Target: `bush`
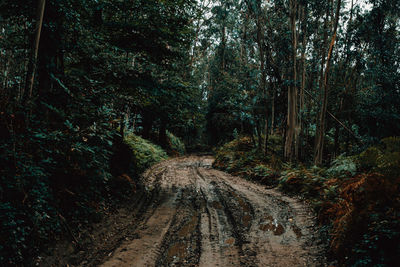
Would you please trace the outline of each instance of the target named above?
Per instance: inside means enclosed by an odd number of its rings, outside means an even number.
[[[169,154],[174,155],[184,155],[186,150],[185,146],[181,139],[177,137],[173,134],[171,132],[167,131],[168,143],[168,150]]]
[[[359,163],[360,169],[369,172],[376,172],[381,173],[389,177],[395,178],[400,176],[400,137],[390,137],[382,140],[381,145],[368,148],[366,151],[362,152],[359,156]]]
[[[304,168],[306,167],[301,167],[297,169],[291,169],[284,171],[279,179],[279,189],[287,193],[292,194],[298,194],[308,198],[316,198],[320,197],[322,187],[326,179],[318,174],[315,170]]]
[[[273,136],[269,139],[268,148],[269,153],[265,156],[258,150],[254,146],[250,137],[240,137],[226,144],[217,150],[216,155],[216,159],[214,162],[214,167],[227,171],[235,175],[238,175],[253,180],[257,181],[270,186],[276,185],[282,164],[281,159],[274,152],[281,150],[281,139]]]
[[[146,169],[150,167],[154,164],[168,158],[166,152],[160,147],[140,137],[131,133],[126,136],[124,140],[127,145],[132,149],[133,157],[133,164],[134,172],[138,175],[145,171]]]
[[[328,174],[333,177],[351,177],[355,175],[357,171],[357,167],[355,162],[351,157],[347,157],[340,155],[342,156],[337,157],[332,163],[330,168],[327,170],[327,174]]]
[[[231,172],[232,173],[245,171],[241,168],[245,167],[254,162],[257,156],[250,138],[248,137],[241,137],[230,142],[217,149],[216,154],[216,158],[213,164],[214,167]]]
[[[339,195],[337,201],[326,207],[323,214],[331,219],[332,224],[331,237],[332,235],[331,247],[336,256],[340,259],[344,259],[348,257],[346,264],[360,266],[360,265],[379,266],[394,266],[397,262],[397,258],[400,252],[400,209],[400,199],[398,195],[400,188],[400,179],[395,180],[387,178],[381,174],[373,173],[369,174],[361,174],[340,183]]]
[[[65,218],[74,231],[78,224],[88,223],[96,211],[92,203],[103,203],[108,196],[108,181],[111,176],[109,170],[109,159],[112,141],[110,137],[113,131],[106,126],[100,125],[96,128],[88,128],[84,131],[71,122],[76,120],[72,115],[63,121],[60,117],[60,124],[56,130],[50,125],[44,125],[35,115],[30,122],[31,128],[25,129],[23,133],[14,133],[11,138],[0,139],[0,262],[1,266],[29,265],[32,258],[50,242],[63,235],[65,229],[60,219],[60,215]],[[83,112],[78,115],[83,116]]]
[[[253,168],[252,167],[252,171],[248,172],[250,173],[250,178],[254,180],[259,181],[263,184],[271,186],[277,185],[277,178],[279,177],[280,173],[276,170],[272,168],[269,166],[263,164],[259,164]]]
[[[264,157],[252,146],[251,139],[242,137],[231,142],[218,149],[214,166],[245,177],[270,185],[278,184],[279,189],[291,195],[301,195],[309,200],[318,214],[319,221],[329,240],[334,257],[344,266],[398,266],[398,255],[400,255],[400,191],[400,138],[394,137],[383,139],[380,145],[369,148],[358,156],[347,157],[341,156],[334,160],[328,169],[316,167],[307,168],[302,166],[292,168],[284,164],[277,154],[273,153]],[[270,151],[279,151],[279,139],[270,139]],[[273,143],[277,144],[277,149],[273,148]]]
[[[282,147],[283,141],[282,136],[278,135],[270,135],[268,138],[268,150],[274,154],[277,155],[282,155],[283,151],[283,145]]]

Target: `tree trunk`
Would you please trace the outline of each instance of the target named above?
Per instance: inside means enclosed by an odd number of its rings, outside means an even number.
[[[226,41],[226,31],[225,22],[222,28],[222,34],[221,47],[222,45],[221,52],[221,69],[223,73],[225,70],[225,57]]]
[[[337,30],[339,20],[341,4],[341,0],[338,0],[337,4],[333,34],[331,40],[327,58],[324,76],[323,84],[324,94],[323,99],[322,106],[319,117],[319,128],[316,134],[316,142],[314,158],[314,165],[322,165],[323,151],[324,141],[326,120],[326,116],[327,110],[329,89],[328,86],[329,72],[331,59],[334,46],[336,40]]]
[[[265,109],[265,120],[264,135],[263,146],[259,148],[262,149],[264,155],[266,154],[268,147],[267,149],[268,129],[268,108],[267,103],[266,80],[265,58],[265,54],[264,50],[265,48],[264,41],[264,31],[263,27],[264,23],[262,18],[263,17],[259,15],[257,18],[257,44],[259,49],[260,65],[260,70],[261,74],[259,84],[259,92],[263,97]]]
[[[299,110],[299,114],[298,118],[299,118],[298,124],[299,130],[299,142],[295,144],[298,146],[298,147],[296,149],[300,154],[302,158],[304,154],[303,152],[304,148],[303,144],[304,134],[303,120],[304,110],[304,102],[305,100],[304,93],[306,82],[306,78],[307,64],[305,54],[306,56],[307,36],[307,31],[306,27],[307,23],[307,14],[305,10],[304,5],[302,8],[303,30],[302,28],[303,33],[302,52],[302,57],[301,55],[302,63],[302,76],[301,81]],[[299,150],[299,146],[300,148],[300,152]]]
[[[297,68],[296,64],[297,54],[297,39],[296,20],[297,0],[291,0],[290,2],[291,6],[290,23],[292,34],[292,57],[293,63],[292,84],[288,90],[288,117],[287,124],[288,128],[287,132],[284,152],[284,156],[286,160],[292,161],[296,153],[297,156],[297,153],[293,151],[298,138],[297,124],[297,85],[296,87],[297,79]]]
[[[271,135],[274,134],[275,120],[275,106],[276,90],[275,86],[271,81],[271,85],[273,89],[273,95],[271,101]]]
[[[27,77],[26,82],[24,93],[25,93],[25,101],[31,98],[33,93],[33,89],[35,78],[36,68],[36,64],[38,56],[39,47],[42,29],[43,24],[44,14],[46,4],[46,0],[38,0],[37,16],[36,20],[35,41],[34,40],[33,58],[30,58],[29,61]]]
[[[261,152],[262,150],[263,141],[262,136],[262,128],[260,118],[258,118],[256,122],[257,137],[258,143],[258,148]]]

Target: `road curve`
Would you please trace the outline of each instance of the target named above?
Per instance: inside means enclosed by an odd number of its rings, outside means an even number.
[[[125,242],[109,256],[101,266],[106,267],[119,266],[242,266],[326,266],[322,247],[315,229],[313,216],[309,209],[300,201],[284,196],[279,192],[211,168],[213,157],[188,156],[165,161],[149,169],[143,176],[143,181],[152,195],[152,203],[142,217],[141,221],[135,231],[135,239]]]

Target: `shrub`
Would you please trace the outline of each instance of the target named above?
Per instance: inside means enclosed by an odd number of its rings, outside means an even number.
[[[359,156],[359,163],[360,169],[365,171],[382,173],[386,176],[390,177],[395,178],[400,176],[400,137],[390,137],[382,140],[381,145],[368,148],[366,151],[362,152]]]
[[[173,134],[171,132],[167,131],[168,143],[168,152],[172,155],[184,155],[186,150],[185,146],[181,139],[177,137]]]
[[[224,170],[236,175],[241,175],[247,177],[249,177],[248,173],[254,165],[262,160],[262,156],[254,149],[252,141],[249,137],[242,137],[232,141],[217,149],[216,154],[216,158],[213,164],[214,167]]]
[[[274,154],[279,155],[281,155],[283,152],[283,141],[282,136],[278,135],[270,135],[268,138],[268,150]]]
[[[291,169],[283,172],[281,177],[279,179],[279,189],[287,193],[294,194],[299,194],[305,197],[310,198],[314,198],[319,197],[321,190],[326,179],[310,169],[308,169],[301,167],[297,169]]]
[[[0,139],[0,266],[29,265],[31,259],[41,249],[56,238],[62,235],[65,228],[60,220],[60,216],[64,217],[74,231],[79,224],[88,223],[95,212],[92,203],[103,203],[108,196],[108,181],[111,176],[109,170],[109,158],[112,142],[111,138],[112,130],[105,125],[100,125],[96,128],[80,128],[71,122],[78,120],[71,115],[65,120],[60,119],[60,124],[56,130],[50,125],[44,125],[35,114],[30,122],[31,128],[25,129],[23,133],[13,133],[12,138]],[[80,112],[78,116],[85,116],[84,112]]]
[[[258,164],[258,165],[254,167],[250,173],[252,179],[260,182],[267,185],[272,186],[277,184],[277,179],[279,176],[279,172],[266,165],[262,164]]]
[[[165,159],[168,157],[165,151],[160,147],[140,137],[131,133],[126,136],[124,140],[127,145],[129,145],[133,152],[133,166],[135,174],[140,174],[148,168],[152,166],[152,165]]]
[[[334,177],[351,177],[355,175],[357,170],[357,167],[355,161],[350,157],[346,157],[342,155],[338,157],[332,162],[331,167],[327,170],[327,174]]]
[[[269,152],[265,157],[260,151],[254,147],[251,137],[243,136],[226,144],[217,150],[216,155],[216,159],[214,162],[214,167],[227,171],[235,175],[243,176],[243,177],[264,183],[271,186],[276,185],[282,164],[281,159],[274,152],[275,150],[279,150],[281,146],[281,139],[277,137],[273,136],[269,140]]]
[[[375,173],[358,175],[341,183],[338,201],[325,210],[325,216],[329,216],[333,224],[331,232],[332,238],[331,243],[331,247],[334,253],[342,259],[348,257],[347,264],[355,265],[394,266],[400,251],[400,205],[400,200],[398,194],[400,187],[400,179],[395,180],[387,178],[381,174]]]
[[[378,159],[381,155],[381,150],[376,147],[370,147],[359,155],[359,164],[361,169],[364,170],[369,170],[377,166],[377,161]]]

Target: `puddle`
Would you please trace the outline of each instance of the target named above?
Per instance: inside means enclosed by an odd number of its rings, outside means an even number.
[[[270,231],[274,233],[274,235],[281,236],[285,231],[284,227],[280,224],[278,223],[276,219],[273,219],[275,220],[268,222],[270,223],[262,224],[259,227],[260,230],[265,231]]]

